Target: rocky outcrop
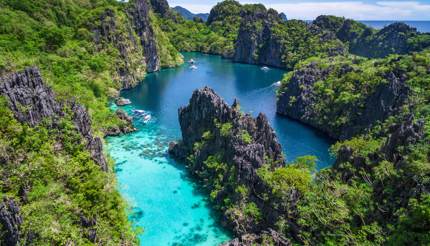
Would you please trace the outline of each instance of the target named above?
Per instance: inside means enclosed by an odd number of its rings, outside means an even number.
[[[349,51],[354,54],[367,57],[378,58],[385,57],[391,54],[405,54],[414,51],[419,51],[430,46],[428,41],[429,34],[422,34],[417,32],[416,28],[411,27],[403,23],[393,23],[379,30],[371,28],[357,21],[333,16],[322,15],[316,18],[312,24],[324,30],[329,31],[335,34],[339,40],[349,45]]]
[[[118,79],[121,83],[121,88],[127,89],[133,87],[144,78],[146,67],[146,63],[140,38],[136,34],[130,21],[128,18],[120,18],[120,14],[110,9],[106,9],[99,18],[100,25],[94,28],[94,39],[99,49],[108,48],[111,44],[119,50],[119,59],[115,62]]]
[[[189,106],[179,109],[179,119],[182,135],[182,142],[170,150],[173,151],[179,147],[183,150],[175,153],[182,153],[176,157],[186,157],[187,155],[183,151],[188,152],[192,150],[194,144],[202,139],[202,135],[208,131],[215,133],[214,140],[223,138],[220,131],[214,130],[224,123],[232,124],[229,135],[230,141],[217,141],[211,146],[213,153],[220,149],[233,150],[226,153],[228,159],[239,164],[241,169],[252,172],[255,169],[262,166],[265,156],[282,164],[283,160],[281,147],[273,130],[268,123],[266,116],[260,113],[255,120],[249,115],[242,116],[240,111],[236,108],[238,105],[236,101],[231,107],[226,104],[224,100],[217,95],[212,89],[206,87],[202,89],[194,91]],[[241,138],[241,131],[246,131],[255,140],[253,144],[245,144]],[[210,153],[201,153],[202,160]],[[252,176],[252,174],[243,176]]]
[[[274,227],[275,220],[287,214],[283,209],[276,209],[268,201],[261,198],[262,194],[272,191],[264,183],[256,171],[265,165],[270,169],[275,169],[285,165],[282,149],[273,130],[263,114],[259,114],[257,118],[253,118],[249,115],[241,113],[236,100],[231,107],[210,88],[205,88],[194,91],[188,106],[179,109],[179,118],[182,134],[182,140],[178,143],[171,143],[169,147],[169,153],[177,159],[186,160],[189,169],[209,190],[215,206],[224,213],[223,223],[234,231],[239,238],[226,245],[249,245],[253,242],[261,242],[266,236],[279,245],[289,245],[287,240],[274,231],[269,229]],[[256,219],[243,214],[243,208],[250,204],[255,204],[257,210],[261,211],[262,219]],[[293,208],[298,199],[293,188],[290,204]],[[221,206],[226,200],[230,201],[237,209]],[[236,192],[239,186],[248,191],[240,197]]]
[[[234,61],[244,63],[265,65],[282,68],[293,69],[296,63],[311,56],[333,56],[346,54],[346,49],[344,44],[338,40],[334,34],[314,25],[310,25],[303,21],[294,20],[286,21],[273,9],[267,9],[262,5],[257,4],[253,5],[244,5],[241,12],[241,22],[235,46]]]
[[[409,52],[414,51],[420,50],[426,47],[413,47],[409,42],[410,40],[419,35],[420,35],[415,28],[413,28],[403,23],[394,23],[387,26],[371,35],[367,35],[371,32],[364,32],[360,40],[356,42],[354,46],[351,47],[351,53],[368,57],[372,57],[376,58],[385,57],[391,54],[405,54]],[[430,44],[426,44],[428,47]]]
[[[117,117],[122,121],[122,124],[108,128],[105,132],[105,136],[116,136],[132,132],[136,130],[137,129],[133,126],[132,117],[127,114],[124,110],[118,109],[116,112]]]
[[[1,227],[0,234],[1,232],[0,238],[6,245],[11,246],[17,245],[20,237],[20,227],[22,223],[22,218],[20,214],[20,210],[18,204],[12,199],[5,197],[1,203],[0,201],[0,229]]]
[[[405,82],[405,76],[391,72],[385,74],[386,83],[380,83],[369,93],[361,104],[343,104],[341,109],[329,115],[321,115],[321,111],[316,108],[317,103],[322,99],[315,94],[314,88],[314,84],[319,81],[325,80],[334,70],[333,66],[322,67],[313,62],[295,71],[293,75],[286,86],[282,89],[277,102],[277,114],[284,115],[317,128],[325,132],[334,139],[346,139],[363,132],[364,130],[369,129],[377,122],[382,122],[390,116],[398,112],[402,106],[406,103],[409,95],[409,88]],[[337,117],[336,112],[348,112],[348,118],[346,122],[338,126],[334,127],[326,122],[323,118],[328,118]],[[352,67],[348,65],[344,65],[338,72],[338,78],[352,71]],[[330,113],[330,109],[326,109]]]
[[[77,130],[85,140],[86,146],[95,162],[105,171],[107,171],[107,162],[103,154],[102,142],[100,138],[94,137],[91,132],[91,122],[89,114],[84,107],[74,102],[68,103],[63,103],[56,100],[53,91],[47,86],[43,82],[40,72],[36,67],[28,68],[21,72],[13,73],[0,78],[0,95],[7,97],[9,106],[18,120],[33,126],[39,124],[46,119],[50,120],[51,127],[55,127],[59,118],[65,116],[64,107],[70,107],[73,113],[73,121]]]
[[[160,14],[161,17],[166,18],[168,18],[172,15],[171,10],[167,1],[165,0],[150,0],[150,3],[152,8],[154,12]]]
[[[262,5],[255,5],[255,8],[249,10],[244,8],[241,12],[241,18],[242,18],[237,40],[235,46],[234,61],[252,64],[263,64],[278,67],[282,67],[281,54],[281,44],[279,39],[272,34],[272,26],[283,21],[275,10],[268,10]]]
[[[98,137],[93,137],[91,130],[91,120],[89,115],[87,111],[83,106],[74,102],[70,104],[73,114],[73,121],[77,129],[86,141],[86,147],[89,151],[94,161],[100,166],[103,171],[108,171],[107,161],[104,155],[103,150],[103,145],[102,140]]]
[[[54,94],[51,89],[44,84],[40,73],[38,69],[33,67],[25,69],[23,72],[13,73],[0,78],[0,94],[4,96],[8,99],[9,105],[15,116],[19,121],[28,123],[29,125],[34,126],[40,123],[44,119],[48,117],[56,117],[63,116],[62,107],[55,99]]]
[[[160,58],[158,52],[156,39],[155,35],[154,30],[150,21],[150,7],[149,3],[145,0],[134,0],[131,4],[128,10],[129,16],[133,19],[134,28],[137,34],[140,38],[141,44],[143,48],[144,53],[146,62],[146,71],[151,72],[159,70],[161,66]]]
[[[422,120],[415,121],[414,116],[412,115],[407,115],[401,123],[393,124],[388,131],[389,136],[386,141],[381,150],[384,155],[386,159],[394,163],[397,163],[403,160],[403,155],[399,152],[399,148],[407,147],[413,145],[417,143],[424,138],[424,121]]]

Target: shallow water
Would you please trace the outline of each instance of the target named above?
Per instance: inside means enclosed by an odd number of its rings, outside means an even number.
[[[317,155],[319,169],[332,164],[332,158],[328,155],[329,140],[315,131],[289,119],[277,116],[275,112],[275,82],[280,80],[285,72],[278,69],[262,70],[257,66],[234,63],[221,57],[196,53],[184,53],[185,59],[195,58],[197,69],[190,69],[188,63],[176,68],[163,70],[156,73],[149,74],[141,84],[134,89],[123,91],[122,96],[130,99],[134,103],[122,108],[129,112],[133,109],[143,109],[149,111],[153,117],[150,123],[145,125],[136,121],[138,129],[135,133],[123,136],[108,138],[108,146],[109,152],[116,162],[116,170],[121,192],[133,208],[130,217],[134,225],[144,227],[144,232],[140,237],[141,245],[216,245],[231,238],[216,222],[215,217],[207,206],[206,197],[199,192],[192,181],[187,176],[182,166],[166,156],[168,142],[180,138],[180,131],[177,113],[179,107],[187,104],[193,90],[207,85],[211,87],[231,105],[234,98],[238,98],[243,111],[256,115],[260,112],[264,112],[277,133],[287,158],[290,161],[301,155]]]

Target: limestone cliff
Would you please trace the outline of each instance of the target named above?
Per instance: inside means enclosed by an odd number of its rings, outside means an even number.
[[[314,56],[330,56],[341,55],[346,53],[345,45],[337,39],[335,35],[329,35],[323,30],[314,27],[303,21],[294,20],[288,21],[283,20],[275,10],[271,9],[267,9],[262,5],[254,4],[256,5],[243,5],[241,12],[241,22],[235,45],[234,61],[253,64],[258,64],[290,69],[294,68],[294,65],[304,59]]]
[[[331,89],[325,92],[321,91],[321,81],[330,81],[334,78],[339,79],[346,78],[352,74],[357,74],[361,72],[360,68],[345,64],[337,66],[321,66],[314,62],[312,62],[292,72],[291,77],[280,91],[277,103],[277,113],[297,120],[319,129],[325,132],[334,139],[347,139],[364,131],[370,129],[376,122],[382,122],[390,116],[399,112],[401,108],[406,102],[408,98],[410,89],[406,83],[406,78],[404,74],[393,71],[389,71],[381,74],[382,78],[377,81],[377,85],[366,85],[356,82],[353,88],[355,95],[351,94],[351,102],[346,102],[342,103],[340,97],[347,95],[342,89],[338,88],[338,94],[331,97],[327,96]],[[327,87],[332,86],[331,82],[327,82]],[[321,106],[327,104],[332,106]],[[387,81],[383,84],[381,81]],[[359,99],[352,99],[355,97]]]
[[[263,194],[270,190],[262,180],[258,173],[259,169],[264,167],[275,169],[284,166],[284,159],[281,147],[274,132],[264,115],[260,114],[255,119],[248,115],[244,115],[240,112],[238,103],[235,101],[231,107],[210,88],[205,87],[194,92],[188,106],[179,109],[179,118],[182,134],[182,142],[170,144],[169,152],[176,158],[187,161],[187,165],[190,170],[203,184],[208,190],[215,207],[224,213],[222,220],[228,227],[232,229],[239,238],[225,245],[246,245],[245,242],[252,243],[264,243],[264,238],[268,238],[277,245],[288,245],[289,241],[273,230],[275,218],[286,215],[273,207],[269,201],[262,198]],[[297,198],[295,191],[291,192],[291,207]],[[245,211],[254,209],[260,211],[255,214],[249,214]]]
[[[151,72],[159,70],[161,66],[160,58],[158,53],[154,30],[151,24],[150,19],[150,6],[146,0],[134,0],[128,10],[128,14],[132,17],[134,27],[137,33],[140,38],[141,44],[144,52],[146,63],[147,72]]]
[[[282,66],[281,55],[281,45],[279,41],[272,33],[272,27],[277,23],[283,21],[274,10],[266,10],[263,5],[258,5],[253,9],[249,10],[245,9],[241,11],[241,24],[239,30],[238,36],[235,47],[234,61],[254,64],[262,64],[280,67]]]
[[[2,234],[5,234],[0,236],[0,239],[3,239],[6,246],[7,245],[13,246],[17,245],[20,237],[20,227],[22,223],[22,218],[20,214],[20,209],[13,199],[11,199],[4,197],[2,202],[0,202],[0,228],[2,228]]]
[[[393,23],[379,30],[367,26],[357,21],[340,17],[323,15],[316,18],[312,24],[324,30],[334,33],[340,40],[348,45],[351,53],[362,56],[376,58],[386,57],[390,54],[405,54],[414,51],[420,51],[430,46],[429,39],[430,39],[430,35],[425,33],[419,33],[416,28],[411,27],[404,23]]]
[[[94,39],[99,49],[108,48],[109,44],[117,48],[119,55],[118,60],[115,61],[118,79],[121,83],[121,88],[127,89],[135,86],[140,81],[143,79],[146,71],[146,60],[140,38],[136,33],[133,28],[131,21],[126,17],[124,13],[116,12],[111,9],[106,9],[101,15],[99,20],[101,25],[94,27]]]
[[[65,116],[64,108],[70,108],[73,113],[73,121],[77,130],[85,140],[86,147],[90,152],[95,162],[100,166],[102,170],[107,171],[107,162],[104,156],[101,138],[92,136],[91,127],[91,121],[87,111],[84,107],[74,102],[69,102],[63,103],[56,100],[53,91],[44,84],[40,72],[36,67],[28,68],[21,72],[13,73],[0,78],[0,95],[4,96],[8,99],[9,106],[18,120],[22,122],[27,123],[32,126],[36,125],[47,119],[52,120],[51,124],[54,128],[59,118]]]

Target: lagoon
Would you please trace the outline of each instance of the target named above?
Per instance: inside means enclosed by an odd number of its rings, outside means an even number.
[[[181,138],[178,117],[178,108],[187,104],[193,91],[204,86],[211,87],[230,104],[237,98],[240,103],[242,111],[256,116],[259,112],[264,112],[278,135],[288,162],[302,155],[315,155],[318,159],[318,169],[330,166],[333,161],[328,149],[332,141],[318,132],[295,121],[276,115],[276,82],[281,80],[285,71],[273,68],[266,70],[254,65],[234,63],[218,56],[190,52],[183,54],[186,62],[192,58],[196,61],[196,69],[190,68],[190,64],[186,63],[176,68],[166,69],[149,75],[135,88],[121,92],[121,96],[131,100],[132,104],[122,108],[130,113],[134,109],[142,109],[151,113],[153,119],[147,124],[135,121],[138,131],[131,134],[107,138],[109,153],[116,162],[115,171],[118,179],[119,189],[132,208],[129,216],[134,226],[144,227],[144,233],[140,235],[141,245],[216,245],[232,237],[217,223],[216,216],[208,205],[205,194],[200,191],[181,164],[169,158],[166,153],[169,142]]]

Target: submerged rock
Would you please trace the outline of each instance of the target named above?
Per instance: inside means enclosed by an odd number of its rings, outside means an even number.
[[[123,106],[131,104],[131,101],[129,99],[123,98],[119,98],[115,100],[115,104],[118,106]]]

